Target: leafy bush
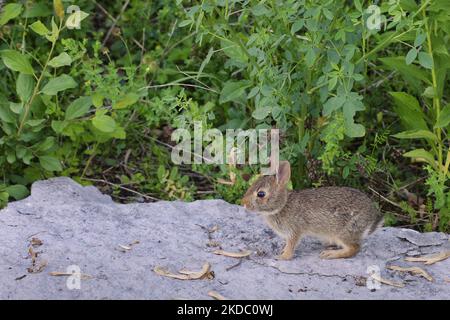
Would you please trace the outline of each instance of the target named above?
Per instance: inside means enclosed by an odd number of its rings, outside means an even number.
[[[249,178],[258,168],[200,165],[175,167],[170,160],[170,133],[177,128],[193,129],[193,121],[201,121],[206,128],[232,129],[243,128],[280,128],[282,134],[281,155],[293,165],[293,188],[327,185],[349,185],[366,190],[378,199],[391,224],[412,224],[422,230],[449,230],[450,214],[449,168],[450,164],[449,138],[450,110],[448,91],[450,8],[447,0],[411,0],[381,1],[378,8],[365,1],[258,0],[154,1],[101,2],[97,1],[32,1],[8,2],[2,9],[0,16],[0,50],[2,78],[0,89],[0,164],[3,179],[0,183],[0,207],[10,199],[21,199],[28,194],[27,187],[34,181],[57,175],[68,175],[85,184],[95,183],[120,200],[185,199],[221,197],[230,202],[237,202],[249,184]],[[81,28],[74,28],[77,16],[68,9],[75,4],[81,9]]]

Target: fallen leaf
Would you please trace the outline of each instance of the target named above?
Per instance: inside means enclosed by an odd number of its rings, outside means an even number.
[[[82,280],[92,279],[93,277],[89,275],[85,274],[72,273],[62,272],[52,271],[54,272],[50,272],[49,275],[54,276],[70,276],[79,275]]]
[[[208,295],[211,297],[217,300],[229,300],[225,298],[225,297],[218,293],[214,291],[210,291],[209,290]]]
[[[218,181],[217,182],[221,184],[228,185],[233,185],[236,183],[233,181],[228,181],[220,178],[216,180]]]
[[[433,278],[424,270],[418,267],[408,267],[406,268],[398,266],[392,265],[394,266],[390,266],[387,268],[395,271],[406,272],[412,273],[414,275],[418,275],[423,277],[429,281],[433,281]]]
[[[209,241],[206,245],[206,246],[211,247],[220,247],[221,243],[220,245],[220,242],[216,241]]]
[[[210,233],[212,233],[218,231],[219,229],[218,225],[213,226],[210,230],[207,231]]]
[[[211,266],[209,263],[205,263],[203,266],[201,271],[189,271],[184,269],[179,271],[179,274],[175,274],[168,271],[164,268],[159,266],[155,267],[153,271],[159,275],[171,278],[182,280],[187,280],[210,279],[214,277],[214,273],[210,270]]]
[[[135,240],[128,245],[123,245],[119,244],[119,246],[120,249],[117,250],[124,252],[131,250],[133,245],[141,243],[140,242],[139,240]]]
[[[32,264],[33,265],[35,264],[36,260],[38,254],[34,251],[32,247],[30,246],[28,250],[28,252],[31,258]]]
[[[249,256],[252,252],[248,250],[245,250],[241,252],[229,252],[222,250],[215,250],[213,253],[217,255],[221,255],[234,258],[240,258]]]
[[[33,246],[41,246],[43,244],[42,240],[39,239],[35,237],[34,237],[30,240],[30,244]]]
[[[434,254],[418,257],[409,257],[405,258],[405,261],[412,262],[424,262],[425,265],[430,265],[440,261],[442,261],[450,257],[450,251],[446,251],[435,254]]]
[[[381,283],[392,286],[402,288],[405,286],[403,283],[399,283],[393,282],[383,278],[382,277],[375,274],[372,274],[371,277],[377,281],[379,281]]]
[[[39,273],[43,271],[43,270],[47,265],[48,264],[47,261],[43,260],[38,264],[33,264],[31,267],[27,268],[27,271],[30,273]]]

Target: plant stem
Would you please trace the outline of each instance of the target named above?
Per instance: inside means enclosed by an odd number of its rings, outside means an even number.
[[[31,106],[34,100],[38,93],[40,84],[43,78],[49,62],[53,54],[57,39],[55,39],[52,43],[52,45],[46,61],[40,75],[38,79],[32,95],[31,97],[25,106],[25,111],[19,127],[17,135],[20,136],[21,133],[24,127],[26,121],[28,117]],[[60,31],[62,25],[62,21],[60,21],[60,24],[59,29]]]
[[[425,10],[425,6],[422,10],[424,21],[425,19],[425,27],[427,39],[427,47],[428,53],[432,60],[432,67],[431,71],[432,79],[432,84],[434,93],[433,100],[433,104],[435,112],[436,121],[439,119],[441,110],[440,101],[438,94],[438,89],[435,65],[433,55],[431,38],[431,34],[429,28]],[[442,133],[440,128],[436,128],[435,130],[438,140],[438,155],[439,169],[443,170],[443,151],[442,138],[441,133]]]

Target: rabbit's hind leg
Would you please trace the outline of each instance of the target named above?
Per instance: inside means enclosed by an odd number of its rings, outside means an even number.
[[[358,243],[341,243],[342,248],[341,249],[333,250],[325,250],[320,253],[320,258],[325,259],[349,258],[354,256],[358,253],[360,246]]]

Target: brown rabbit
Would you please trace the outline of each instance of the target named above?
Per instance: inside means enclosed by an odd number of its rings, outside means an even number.
[[[244,207],[251,211],[256,211],[264,217],[268,225],[280,236],[286,240],[286,245],[278,259],[288,260],[292,258],[296,247],[300,239],[304,236],[311,235],[342,247],[339,249],[322,251],[320,257],[325,259],[348,258],[354,256],[359,251],[361,240],[367,235],[375,231],[383,222],[383,216],[370,199],[363,193],[355,189],[346,187],[326,187],[296,191],[288,191],[286,186],[290,178],[290,164],[286,161],[281,161],[276,175],[268,176],[261,176],[247,191],[242,200]]]

